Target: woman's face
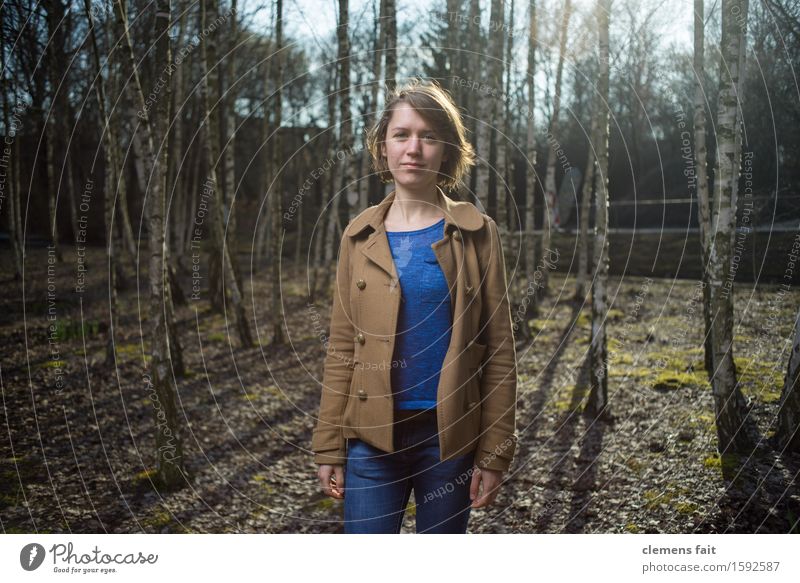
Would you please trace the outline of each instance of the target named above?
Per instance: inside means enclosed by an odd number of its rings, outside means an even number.
[[[401,102],[393,110],[387,129],[385,142],[381,146],[381,153],[387,160],[387,165],[396,183],[411,190],[419,191],[434,187],[437,182],[439,169],[445,158],[445,144],[424,118],[408,104]]]

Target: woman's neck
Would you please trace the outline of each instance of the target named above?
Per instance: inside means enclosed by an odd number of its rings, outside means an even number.
[[[399,186],[395,187],[395,197],[391,206],[387,212],[385,222],[395,225],[411,227],[430,224],[435,219],[440,219],[443,215],[438,203],[438,190],[435,185],[432,189],[423,193],[406,190]]]

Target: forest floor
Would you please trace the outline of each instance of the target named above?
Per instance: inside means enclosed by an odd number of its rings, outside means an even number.
[[[147,279],[121,293],[115,326],[116,366],[105,366],[108,306],[102,249],[88,251],[85,292],[74,291],[79,274],[71,250],[49,276],[47,249],[28,251],[25,287],[11,277],[10,252],[0,256],[0,383],[3,411],[0,427],[0,528],[7,533],[54,532],[285,532],[342,532],[342,504],[321,495],[309,446],[320,389],[324,352],[320,338],[328,333],[328,299],[309,307],[304,292],[305,275],[287,276],[281,293],[289,338],[286,346],[271,346],[269,271],[246,278],[260,346],[242,350],[222,315],[213,313],[204,300],[177,309],[187,375],[177,380],[189,485],[176,492],[159,491],[151,481],[155,449],[154,407],[143,377],[149,346]],[[697,281],[613,277],[609,288],[609,419],[596,420],[581,413],[586,398],[590,310],[570,303],[575,281],[556,273],[533,327],[535,342],[518,348],[518,453],[494,507],[471,511],[470,533],[783,533],[800,531],[800,456],[777,451],[770,445],[800,292],[767,285],[738,284],[736,291],[735,359],[742,389],[751,404],[746,427],[756,446],[745,455],[718,456],[712,395],[702,361],[702,305]],[[402,531],[414,532],[413,498]],[[512,311],[525,295],[513,292]],[[181,283],[187,292],[192,282],[186,277]]]

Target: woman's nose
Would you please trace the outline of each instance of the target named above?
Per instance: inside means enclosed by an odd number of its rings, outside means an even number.
[[[418,153],[420,150],[420,139],[416,137],[410,137],[408,143],[408,151],[414,153]]]

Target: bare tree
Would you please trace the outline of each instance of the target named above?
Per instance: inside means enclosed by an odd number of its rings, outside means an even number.
[[[101,132],[104,139],[105,172],[104,193],[104,222],[106,238],[106,250],[109,264],[117,263],[118,259],[114,252],[113,226],[114,216],[114,186],[120,179],[120,166],[115,156],[118,148],[116,130],[109,117],[107,104],[105,82],[103,76],[99,49],[95,31],[95,24],[90,5],[90,0],[84,0],[84,7],[89,26],[90,40],[95,69],[95,92],[101,121],[103,125]],[[113,330],[114,330],[113,319],[117,311],[117,298],[115,276],[115,270],[113,267],[107,270],[110,281],[108,285],[109,318],[108,337],[105,364],[112,367],[116,360]]]
[[[239,42],[238,27],[238,9],[237,0],[231,0],[229,18],[227,55],[218,62],[223,92],[222,101],[224,113],[220,118],[226,121],[221,126],[223,130],[222,150],[223,154],[223,208],[227,211],[225,227],[226,243],[239,290],[242,290],[242,281],[238,258],[237,227],[235,202],[236,196],[235,150],[237,125],[236,102],[238,93],[236,60],[237,56],[237,46]]]
[[[596,111],[606,105],[599,101],[597,95],[593,95],[592,102],[591,127],[589,136],[590,140],[587,152],[587,159],[581,193],[580,209],[578,217],[579,226],[578,239],[578,250],[579,256],[576,283],[575,301],[581,303],[585,300],[586,286],[590,271],[588,263],[589,245],[590,202],[596,175],[595,168],[596,164],[595,145],[599,138],[598,133],[600,116]]]
[[[559,52],[554,90],[552,115],[547,133],[548,153],[545,180],[545,210],[544,215],[547,219],[543,224],[541,244],[541,252],[543,256],[550,247],[552,228],[560,226],[560,220],[558,214],[558,204],[556,186],[556,172],[557,152],[560,147],[558,139],[560,118],[561,96],[561,88],[568,30],[572,11],[571,0],[565,0],[560,28],[559,41]],[[541,274],[541,285],[539,289],[542,295],[546,295],[548,291],[549,281],[548,269],[544,269]]]
[[[350,92],[351,88],[350,71],[350,45],[348,37],[349,21],[349,0],[339,0],[338,5],[337,47],[338,45],[337,59],[340,69],[340,89],[339,93],[340,105],[340,129],[339,146],[344,158],[341,167],[343,174],[343,186],[348,208],[348,214],[351,219],[357,215],[360,209],[356,184],[356,160],[353,154],[353,128]]]
[[[476,162],[476,198],[482,211],[486,211],[489,206],[490,159],[491,145],[496,134],[495,127],[498,122],[502,129],[502,107],[496,98],[486,95],[479,99],[477,106],[476,152],[478,152],[478,158]],[[504,17],[504,0],[492,0],[490,18],[491,25],[489,35],[489,53],[486,65],[490,88],[500,93],[502,86],[503,68],[502,64],[504,41],[504,36],[501,30]]]
[[[59,121],[65,113],[64,101],[67,94],[61,85],[59,76],[64,70],[63,56],[65,52],[66,37],[64,29],[64,18],[67,10],[61,0],[51,0],[46,6],[49,40],[47,47],[49,57],[47,70],[49,74],[50,88],[50,110],[43,122],[46,130],[44,155],[45,159],[47,182],[46,188],[50,223],[50,234],[51,244],[55,250],[55,254],[59,262],[64,261],[59,243],[59,235],[57,215],[57,201],[59,189],[56,184],[55,170],[56,162],[56,151],[62,153],[66,150],[61,144],[62,134]]]
[[[693,65],[695,78],[694,109],[694,147],[695,181],[698,203],[698,217],[701,251],[703,292],[704,340],[705,366],[710,381],[713,373],[713,357],[710,303],[710,289],[707,274],[711,240],[710,209],[707,164],[705,92],[705,78],[704,51],[705,37],[704,0],[694,0],[694,44]]]
[[[283,313],[281,301],[280,279],[281,267],[281,252],[280,244],[282,236],[282,181],[279,171],[281,158],[283,154],[281,150],[281,137],[280,130],[282,123],[282,94],[284,59],[283,48],[283,0],[277,0],[276,27],[275,31],[277,68],[276,93],[274,100],[274,111],[273,168],[276,173],[274,177],[270,208],[272,231],[270,235],[272,287],[271,299],[272,303],[271,308],[273,335],[272,344],[281,345],[285,343],[285,336],[283,332]]]
[[[607,297],[608,263],[608,166],[609,110],[602,105],[608,103],[609,87],[609,35],[611,0],[598,0],[597,15],[599,38],[599,71],[597,87],[597,106],[592,114],[599,119],[596,145],[597,173],[595,201],[595,234],[593,246],[593,257],[596,273],[592,287],[592,328],[590,352],[591,359],[590,374],[590,394],[586,407],[587,413],[598,416],[606,413],[608,404],[607,385],[608,374],[606,325],[608,312]]]
[[[165,213],[165,191],[167,186],[168,148],[163,146],[156,151],[156,127],[168,128],[169,112],[169,82],[162,88],[168,94],[159,96],[153,117],[146,104],[134,55],[128,24],[125,0],[114,0],[133,77],[133,88],[140,107],[140,113],[145,131],[145,141],[148,157],[153,163],[153,177],[148,194],[148,220],[150,253],[149,264],[150,296],[152,325],[151,350],[151,363],[152,375],[149,379],[157,396],[160,407],[155,409],[157,430],[156,437],[157,459],[156,467],[159,479],[166,488],[176,488],[185,483],[183,464],[182,436],[183,428],[179,421],[176,404],[177,391],[173,378],[171,349],[173,337],[169,330],[168,289],[165,285],[166,274]],[[155,59],[156,65],[163,68],[163,74],[168,74],[170,61],[169,30],[171,11],[170,0],[156,0],[156,26]]]
[[[720,81],[717,115],[717,148],[711,241],[709,256],[709,275],[712,327],[713,363],[712,381],[719,452],[724,453],[730,451],[748,451],[751,445],[743,426],[746,413],[744,400],[737,382],[733,358],[733,319],[731,257],[732,237],[735,232],[736,208],[736,185],[739,175],[737,144],[741,130],[740,103],[741,95],[742,53],[746,35],[748,0],[722,0],[722,27]]]
[[[264,74],[263,79],[265,96],[263,102],[263,119],[261,136],[263,163],[262,185],[261,192],[267,193],[270,187],[272,179],[272,146],[270,116],[272,101],[269,97],[270,81],[272,74],[273,64],[278,57],[277,51],[269,54],[270,43],[266,43],[266,57],[264,61]],[[260,267],[265,254],[269,251],[267,241],[271,219],[269,212],[269,205],[262,219],[260,214],[256,234],[256,250],[255,265]],[[274,28],[278,28],[276,22]]]
[[[13,80],[9,83],[8,75],[10,59],[6,55],[5,28],[5,11],[0,8],[0,59],[2,59],[2,77],[0,77],[0,96],[2,100],[4,132],[6,141],[11,140],[11,157],[12,161],[10,171],[11,177],[6,186],[6,196],[8,203],[8,227],[14,262],[15,279],[22,279],[23,262],[21,230],[18,176],[15,170],[19,156],[16,141],[16,127],[12,122],[11,109],[9,102],[12,96],[16,97]]]
[[[396,4],[395,0],[382,0],[384,3],[383,26],[385,26],[385,54],[386,84],[387,92],[393,91],[397,83],[397,27]]]
[[[531,0],[529,4],[529,26],[528,49],[526,79],[528,96],[526,126],[526,187],[525,244],[524,262],[527,285],[536,285],[536,239],[534,235],[535,219],[536,163],[537,158],[534,111],[535,107],[535,63],[537,26],[536,17],[536,5],[535,0]],[[530,330],[526,322],[538,314],[537,293],[526,294],[527,302],[525,320],[522,325],[521,336],[526,339],[530,339]]]
[[[216,61],[217,57],[217,36],[211,33],[201,44],[201,54],[202,70],[208,72],[201,78],[200,87],[203,102],[204,120],[201,128],[203,137],[203,147],[208,176],[203,188],[203,193],[210,201],[211,233],[209,251],[209,282],[211,291],[219,284],[222,288],[222,303],[224,308],[229,303],[235,318],[235,324],[241,345],[246,348],[253,345],[249,322],[245,314],[243,297],[239,287],[233,265],[234,261],[224,237],[223,194],[218,181],[217,166],[219,159],[216,108],[212,109],[210,95],[212,87],[217,87]],[[208,29],[208,17],[218,18],[218,0],[203,0],[201,7],[202,30]],[[215,293],[211,292],[212,299]]]
[[[179,65],[175,69],[173,76],[172,107],[176,114],[172,129],[172,142],[170,146],[176,155],[170,157],[169,180],[170,187],[167,208],[171,216],[172,236],[168,243],[176,254],[182,254],[185,250],[187,235],[186,224],[189,220],[188,205],[188,193],[183,180],[184,171],[182,167],[184,159],[184,133],[181,113],[189,109],[184,109],[187,77],[184,73],[184,67]],[[182,49],[184,40],[186,36],[188,4],[185,0],[178,0],[177,7],[178,33],[176,39],[176,45]]]

